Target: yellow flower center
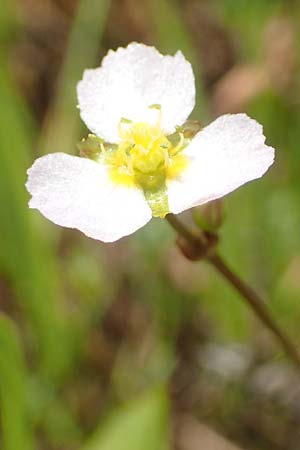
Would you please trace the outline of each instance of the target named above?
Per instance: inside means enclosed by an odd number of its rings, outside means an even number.
[[[138,186],[144,189],[155,189],[156,186],[161,184],[162,179],[165,181],[169,179],[175,178],[183,171],[187,164],[187,158],[180,152],[183,148],[184,139],[182,135],[177,137],[178,142],[174,146],[161,129],[159,125],[150,125],[146,123],[125,124],[120,123],[120,133],[121,141],[116,150],[108,154],[105,160],[110,167],[110,173],[112,178],[115,183],[127,186]]]
[[[119,132],[120,140],[119,145],[105,144],[95,136],[91,135],[80,144],[81,155],[97,160],[101,160],[108,166],[111,179],[115,184],[127,187],[137,187],[143,190],[146,199],[152,210],[153,216],[164,217],[169,211],[167,191],[167,181],[177,178],[188,164],[188,159],[182,151],[188,142],[181,131],[168,136],[163,131],[161,125],[161,111],[159,105],[153,105],[158,111],[158,121],[153,125],[143,122],[134,123],[123,118],[119,125]]]

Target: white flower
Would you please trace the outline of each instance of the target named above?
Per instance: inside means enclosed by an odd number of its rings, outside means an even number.
[[[195,100],[195,89],[193,72],[190,64],[179,51],[173,56],[163,56],[155,48],[132,42],[128,47],[108,52],[99,68],[84,71],[83,79],[78,83],[78,97],[81,116],[88,127],[97,137],[92,136],[86,141],[86,145],[92,145],[91,159],[59,153],[51,154],[37,159],[28,171],[28,180],[26,186],[32,197],[28,206],[37,209],[46,217],[58,225],[78,229],[88,236],[106,242],[114,241],[133,232],[144,225],[154,216],[164,217],[168,212],[178,213],[192,207],[223,196],[250,180],[261,177],[272,163],[274,158],[274,150],[266,145],[261,125],[244,114],[224,115],[199,132],[191,139],[187,139],[182,126],[193,109]]]

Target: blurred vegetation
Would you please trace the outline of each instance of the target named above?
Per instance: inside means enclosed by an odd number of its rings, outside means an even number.
[[[28,196],[24,186],[27,169],[38,155],[51,151],[76,152],[76,141],[87,133],[77,114],[75,88],[84,68],[98,65],[107,50],[136,40],[155,45],[164,53],[181,50],[193,64],[197,87],[197,105],[192,115],[204,124],[220,113],[246,111],[263,124],[268,143],[277,149],[276,163],[266,177],[231,194],[224,202],[226,219],[221,231],[220,251],[246,280],[267,299],[274,314],[296,342],[300,342],[300,147],[300,98],[299,29],[300,3],[296,0],[162,0],[2,0],[0,11],[0,300],[0,447],[6,450],[134,450],[201,449],[202,427],[193,442],[189,418],[196,419],[196,428],[204,423],[217,431],[212,445],[206,444],[205,450],[223,450],[217,436],[223,435],[244,449],[299,450],[300,383],[281,351],[232,289],[204,264],[187,262],[174,246],[174,234],[163,221],[155,220],[129,238],[107,245],[89,239],[75,231],[58,228],[27,207]]]

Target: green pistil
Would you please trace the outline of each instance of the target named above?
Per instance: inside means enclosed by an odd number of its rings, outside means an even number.
[[[154,174],[143,174],[137,171],[135,173],[135,178],[137,182],[143,190],[144,195],[147,202],[152,211],[153,218],[154,217],[164,218],[169,212],[169,208],[167,190],[166,183],[166,179],[163,169],[159,172]]]

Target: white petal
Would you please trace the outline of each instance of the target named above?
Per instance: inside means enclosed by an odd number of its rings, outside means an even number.
[[[168,188],[169,204],[171,212],[178,213],[192,207],[223,196],[249,181],[261,177],[267,170],[274,160],[274,149],[266,145],[262,127],[259,123],[244,114],[228,114],[220,117],[197,134],[185,151],[191,162],[179,180],[169,182]]]
[[[90,160],[61,153],[47,155],[36,160],[33,165],[28,171],[28,180],[26,186],[32,197],[28,206],[37,209],[46,217],[58,225],[77,229],[92,238],[107,242],[111,242],[132,233],[147,223],[151,218],[151,211],[142,193],[139,189],[116,186],[110,180],[105,166]]]
[[[179,51],[173,56],[163,56],[155,48],[133,42],[126,48],[119,48],[115,51],[110,50],[99,68],[86,70],[83,75],[83,79],[78,83],[77,91],[81,117],[91,131],[109,142],[117,143],[119,139],[118,126],[121,117],[137,122],[145,121],[152,124],[157,119],[158,115],[157,110],[149,109],[152,104],[159,104],[162,108],[162,127],[167,134],[173,132],[176,125],[181,125],[187,118],[195,105],[195,88],[194,77],[191,65]]]

